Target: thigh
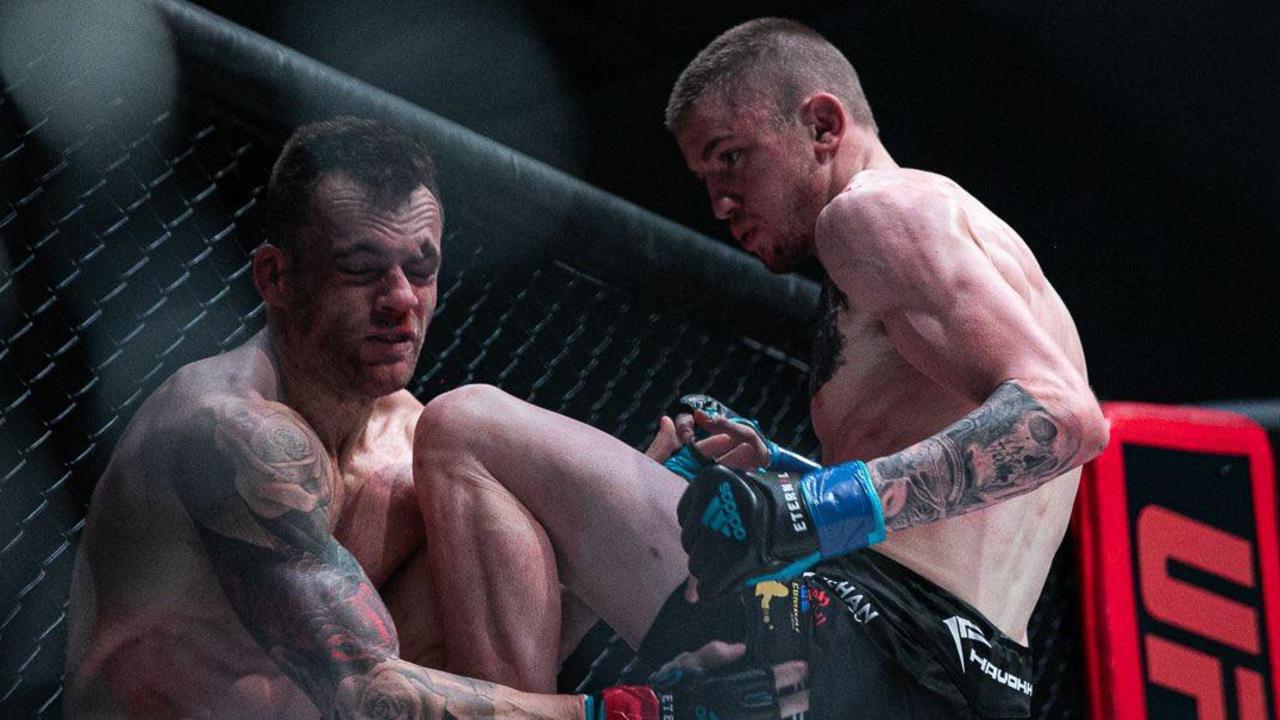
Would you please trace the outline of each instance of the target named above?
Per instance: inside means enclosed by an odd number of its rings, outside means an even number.
[[[419,665],[434,668],[444,668],[444,652],[443,631],[439,614],[435,606],[427,560],[426,547],[424,543],[378,590],[395,624],[400,644],[400,658]]]
[[[419,422],[415,443],[415,475],[421,490],[435,482],[495,482],[516,497],[543,527],[553,545],[562,583],[635,646],[653,621],[666,598],[687,576],[687,559],[680,545],[676,506],[686,483],[656,462],[613,437],[590,426],[524,402],[489,386],[468,386],[440,396],[427,405]]]
[[[813,646],[810,652],[810,696],[814,705],[832,711],[819,716],[837,718],[858,717],[853,713],[862,712],[883,720],[961,720],[978,717],[939,664],[915,646],[911,639],[898,636],[897,630],[883,623],[872,628],[859,622],[844,607],[838,607],[827,624],[816,629]]]

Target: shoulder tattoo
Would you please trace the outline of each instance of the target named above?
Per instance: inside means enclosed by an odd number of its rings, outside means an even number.
[[[298,416],[282,406],[236,402],[204,417],[184,478],[179,478],[179,492],[187,505],[227,601],[264,652],[322,708],[332,708],[339,683],[346,677],[365,673],[398,655],[396,629],[379,595],[356,560],[334,539],[327,522],[335,470],[315,435]]]
[[[290,511],[306,512],[327,511],[331,500],[333,475],[329,460],[312,432],[295,416],[285,410],[274,408],[254,408],[238,405],[218,417],[214,432],[218,450],[235,465],[235,486],[240,497],[258,517],[276,518]]]

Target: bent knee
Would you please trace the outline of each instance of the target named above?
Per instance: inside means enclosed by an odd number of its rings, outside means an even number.
[[[521,401],[495,386],[480,384],[471,384],[446,392],[427,403],[420,415],[415,430],[415,454],[422,451],[460,449],[467,447],[474,439],[490,437],[502,427],[502,418]]]

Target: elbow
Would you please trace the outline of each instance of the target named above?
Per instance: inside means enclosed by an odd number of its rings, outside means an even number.
[[[1101,454],[1109,442],[1110,426],[1093,394],[1086,390],[1078,402],[1072,404],[1070,425],[1076,433],[1077,456],[1073,465],[1083,465]]]
[[[1027,392],[1056,427],[1057,433],[1052,443],[1058,471],[1063,472],[1084,465],[1102,453],[1110,439],[1110,425],[1092,391],[1082,378],[1072,378],[1062,372],[1051,382],[1027,380]]]

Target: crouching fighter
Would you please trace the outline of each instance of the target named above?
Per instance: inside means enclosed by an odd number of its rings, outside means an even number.
[[[703,469],[685,453],[664,470],[658,463],[689,440],[689,428],[666,417],[647,458],[600,432],[483,387],[464,388],[430,402],[418,426],[415,475],[430,529],[453,534],[451,548],[474,547],[481,536],[550,547],[544,570],[648,657],[660,658],[713,637],[748,642],[756,664],[800,656],[810,662],[809,696],[816,714],[832,717],[1026,717],[1030,707],[1029,618],[1068,522],[1081,465],[1103,449],[1108,430],[1088,384],[1080,342],[1070,314],[1020,237],[982,204],[944,176],[898,168],[882,144],[856,74],[842,54],[814,31],[790,21],[766,19],[735,27],[709,44],[679,77],[666,116],[690,169],[706,184],[713,210],[743,247],[779,273],[814,255],[827,274],[811,366],[811,418],[823,448],[823,466],[809,471],[794,455],[773,451],[754,427],[722,414],[694,413],[707,437],[695,441],[701,454],[727,467]],[[554,667],[554,655],[483,645],[481,637],[518,637],[522,610],[491,569],[435,586],[447,612],[458,618],[444,642],[461,670],[493,678],[517,676],[521,667]],[[699,603],[686,602],[686,568],[698,578]],[[697,478],[682,502],[685,475]],[[495,524],[497,513],[521,522]]]
[[[437,548],[440,562],[430,563],[412,473],[412,435],[422,407],[404,388],[414,369],[435,303],[443,220],[430,157],[421,143],[377,122],[347,118],[302,127],[288,142],[273,171],[268,191],[271,240],[252,257],[253,278],[266,307],[266,328],[237,348],[179,369],[137,411],[96,488],[78,553],[71,593],[65,713],[68,718],[585,718],[692,718],[710,709],[721,717],[772,718],[804,707],[803,695],[777,702],[777,688],[802,682],[804,667],[791,663],[775,671],[743,668],[719,675],[714,667],[735,659],[713,645],[691,655],[660,686],[613,689],[596,696],[538,694],[552,689],[516,681],[511,688],[443,672],[442,637],[447,634],[431,604],[432,573],[468,572],[449,563],[451,547]],[[527,636],[555,644],[561,619],[556,585],[540,586],[538,574],[507,574],[501,581],[523,587],[529,598],[522,616]],[[527,566],[539,563],[541,547],[519,549]]]

